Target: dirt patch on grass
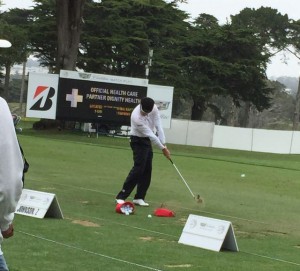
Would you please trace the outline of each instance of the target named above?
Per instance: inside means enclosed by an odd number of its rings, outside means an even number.
[[[42,186],[41,191],[47,191],[56,190],[56,188],[52,187],[43,187]]]
[[[89,221],[81,220],[73,220],[72,223],[77,224],[88,227],[99,227],[101,226],[97,224]]]
[[[150,237],[149,236],[145,237],[140,237],[138,238],[144,241],[150,241],[154,240],[154,237]]]
[[[178,241],[170,240],[172,241],[161,238],[158,238],[149,236],[142,236],[138,238],[143,241],[148,241],[148,242],[152,241],[167,242],[176,242]]]
[[[282,232],[278,231],[268,230],[267,233],[269,233],[271,235],[287,235],[287,233],[286,232]]]
[[[179,265],[165,265],[166,267],[171,268],[189,268],[193,266],[190,264],[181,264]]]
[[[179,224],[184,225],[186,224],[187,218],[181,218],[177,221],[179,221]]]
[[[257,232],[259,231],[251,231],[247,232],[245,231],[241,231],[237,230],[236,233],[237,236],[247,238],[261,238],[271,236],[284,236],[288,234],[286,232],[282,232],[270,230],[264,230]]]

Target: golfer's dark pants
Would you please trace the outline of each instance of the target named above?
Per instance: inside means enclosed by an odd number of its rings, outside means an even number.
[[[152,148],[151,142],[149,138],[142,138],[134,136],[131,136],[130,141],[131,148],[133,152],[133,156],[134,164],[125,181],[122,189],[119,193],[116,198],[125,200],[131,193],[137,186],[137,190],[134,199],[144,199],[151,182],[152,166],[153,153]]]

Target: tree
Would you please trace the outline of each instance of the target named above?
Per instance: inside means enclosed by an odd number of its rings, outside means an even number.
[[[273,92],[271,97],[272,99],[270,108],[259,113],[251,107],[250,114],[250,127],[264,128],[271,129],[282,129],[280,130],[290,129],[293,119],[293,110],[295,101],[293,97],[290,93],[286,91],[286,87],[277,81],[269,81],[268,83]]]
[[[78,23],[75,27],[76,33],[80,34],[79,30],[81,27],[82,33],[79,44],[75,47],[77,43],[79,36],[73,38],[67,35],[72,31],[66,31],[66,23],[68,15],[66,15],[62,8],[53,9],[53,4],[54,0],[36,1],[36,5],[33,12],[32,44],[37,57],[41,58],[43,65],[55,66],[58,64],[53,62],[54,57],[53,52],[55,48],[54,41],[58,39],[58,55],[57,60],[70,67],[77,61],[77,67],[89,71],[95,71],[105,73],[131,76],[144,77],[145,71],[145,66],[148,61],[148,53],[150,48],[155,50],[155,59],[160,56],[159,51],[165,50],[164,55],[170,55],[170,52],[176,50],[174,35],[182,33],[187,25],[184,21],[187,17],[184,12],[176,9],[176,1],[168,4],[161,0],[142,1],[124,0],[125,1],[109,0],[104,0],[100,2],[96,2],[89,0],[85,1],[84,10],[84,15],[80,22],[85,22],[79,25],[78,14],[73,16],[74,20]],[[55,18],[58,25],[58,30],[62,32],[57,36],[53,30]],[[66,11],[70,13],[84,6],[77,6],[75,9],[75,1],[71,1],[74,5],[73,9]],[[77,57],[78,45],[80,50],[85,53]],[[164,65],[164,69],[177,66],[175,65]],[[170,40],[168,47],[164,44],[163,40]],[[43,39],[40,33],[46,33],[47,39]],[[74,63],[70,66],[67,59],[71,59]],[[66,58],[66,53],[73,53]],[[171,61],[175,62],[174,57],[170,57]],[[156,73],[164,80],[161,73]],[[164,63],[164,61],[153,62],[156,63]],[[153,74],[152,79],[157,78]],[[66,5],[67,1],[62,1]],[[68,46],[68,41],[72,41]]]
[[[83,27],[83,33],[81,41],[81,50],[83,54],[79,56],[78,67],[87,71],[96,71],[102,73],[128,76],[145,77],[145,67],[148,62],[148,55],[150,49],[154,50],[153,63],[150,73],[150,78],[152,82],[171,82],[177,78],[179,74],[179,69],[177,63],[177,59],[180,55],[180,49],[178,45],[180,41],[177,36],[183,38],[188,24],[183,21],[188,17],[185,13],[177,9],[174,3],[166,4],[163,0],[141,1],[125,0],[121,1],[115,0],[104,0],[99,3],[87,2],[85,13],[85,23]]]
[[[40,63],[42,67],[47,67],[51,73],[55,71],[56,68],[57,47],[58,38],[57,37],[56,14],[55,9],[55,0],[47,0],[45,1],[34,1],[35,3],[34,7],[31,11],[30,24],[30,33],[29,37],[30,47],[34,56],[38,58]]]
[[[84,9],[85,0],[56,0],[56,7],[57,29],[57,35],[58,39],[57,44],[57,50],[56,73],[61,69],[71,70],[75,70],[77,58],[80,39],[82,25],[83,7]]]
[[[260,110],[269,107],[269,90],[265,84],[265,69],[269,54],[257,33],[242,24],[228,24],[224,26],[219,26],[216,18],[208,14],[202,14],[191,24],[186,22],[187,14],[176,8],[176,0],[168,4],[162,0],[103,0],[97,3],[91,0],[79,1],[45,0],[41,1],[35,1],[37,5],[33,12],[32,45],[34,50],[44,57],[43,61],[57,70],[62,68],[67,69],[81,68],[85,71],[139,77],[145,77],[145,68],[149,61],[148,56],[149,49],[154,49],[153,63],[150,73],[151,83],[175,85],[175,99],[181,97],[193,99],[192,119],[201,120],[203,114],[207,108],[217,108],[210,100],[216,95],[223,97],[230,97],[234,106],[239,106],[246,102]],[[48,40],[42,42],[39,34],[46,30]],[[82,54],[77,56],[79,48]],[[53,3],[57,5],[54,10]],[[85,7],[83,20],[83,7]],[[58,31],[54,30],[56,24]],[[44,12],[46,6],[46,15]]]
[[[83,21],[83,12],[86,0],[35,0],[35,5],[32,11],[32,22],[30,39],[32,48],[36,57],[38,57],[41,61],[41,65],[48,67],[51,72],[59,73],[59,69],[75,70],[76,66]]]
[[[256,10],[254,9],[247,8],[243,10],[238,14],[234,16],[231,16],[232,24],[244,28],[251,29],[254,33],[259,39],[260,45],[263,51],[268,58],[280,51],[285,50],[289,50],[289,46],[293,46],[297,50],[297,44],[299,44],[300,29],[299,24],[289,18],[287,14],[283,15],[276,10],[268,7],[262,7]],[[299,121],[299,109],[300,91],[299,87],[299,94],[296,101],[295,106],[294,122],[293,129],[297,128]]]
[[[278,51],[286,48],[289,43],[288,40],[288,35],[290,31],[291,27],[290,20],[287,14],[283,15],[276,9],[269,7],[262,7],[258,9],[251,8],[247,8],[243,9],[240,13],[231,17],[232,24],[239,27],[244,28],[251,29],[259,38],[260,43],[263,48],[267,51],[273,50]]]
[[[208,16],[205,14],[199,16],[195,21],[194,25],[190,30],[190,35],[184,50],[185,54],[180,64],[183,68],[185,83],[193,100],[192,114],[191,119],[197,120],[201,120],[205,110],[209,107],[215,108],[215,105],[209,103],[211,99],[215,94],[223,97],[230,96],[235,106],[240,106],[241,101],[249,101],[260,110],[269,107],[269,100],[268,96],[270,90],[265,87],[265,71],[267,58],[261,54],[261,48],[258,44],[258,39],[254,36],[252,31],[238,28],[228,24],[223,26],[219,26],[215,18]]]
[[[161,0],[146,1],[142,0],[104,0],[100,3],[89,0],[85,1],[82,31],[78,50],[83,53],[78,55],[77,62],[77,67],[87,72],[94,72],[127,76],[145,77],[145,67],[148,62],[149,49],[154,50],[153,62],[150,72],[150,79],[152,83],[176,85],[176,96],[181,90],[181,70],[178,65],[182,48],[181,44],[185,38],[188,24],[185,20],[189,17],[186,13],[176,8],[176,1],[168,4]],[[45,0],[43,1],[35,1],[37,4],[33,10],[31,38],[31,42],[34,50],[44,66],[56,67],[55,55],[57,35],[54,27],[56,14],[52,4],[53,0]],[[45,34],[46,40],[41,34]]]
[[[300,40],[299,42],[300,34],[300,20],[296,21],[293,20],[291,24],[291,32],[289,36],[290,44],[293,46],[294,50],[295,51],[291,51],[289,48],[288,51],[295,55],[299,60],[300,58]],[[299,120],[300,112],[299,114],[300,108],[300,78],[299,76],[298,85],[298,89],[296,94],[296,98],[294,110],[293,129],[293,130],[297,130],[299,125]]]
[[[12,44],[11,48],[2,49],[0,56],[0,64],[5,67],[5,79],[4,88],[2,96],[9,100],[9,84],[11,67],[17,63],[22,63],[27,60],[28,48],[27,46],[28,42],[28,19],[28,11],[20,9],[12,9],[9,11],[1,14],[1,20],[0,35],[5,38],[9,40]]]

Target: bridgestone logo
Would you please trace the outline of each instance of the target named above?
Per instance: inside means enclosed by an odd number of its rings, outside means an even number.
[[[30,109],[31,110],[45,111],[49,110],[52,106],[53,102],[52,103],[52,98],[53,98],[55,94],[55,90],[53,87],[43,86],[38,86],[35,91],[33,99],[36,101]]]

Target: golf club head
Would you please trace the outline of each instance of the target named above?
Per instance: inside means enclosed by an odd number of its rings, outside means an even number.
[[[199,194],[195,197],[196,202],[200,204],[204,203],[203,202],[203,200]]]

